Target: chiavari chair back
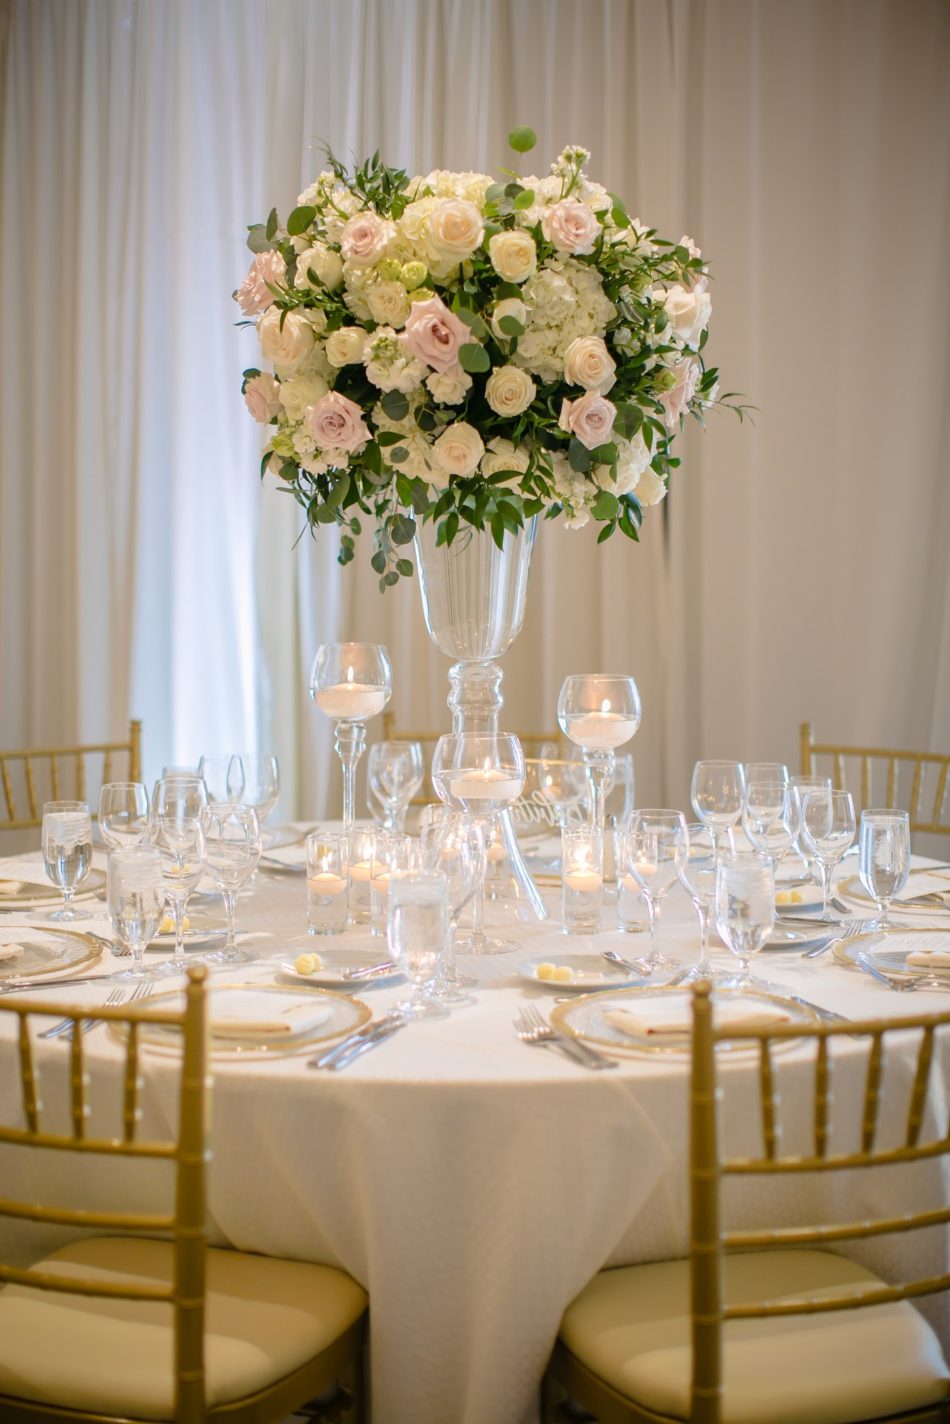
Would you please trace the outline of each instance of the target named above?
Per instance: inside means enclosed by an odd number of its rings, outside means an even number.
[[[950,835],[950,755],[815,742],[812,723],[804,722],[800,729],[802,775],[831,774],[834,788],[851,790],[858,811],[871,807],[909,810],[911,833]]]
[[[67,798],[83,801],[97,798],[99,786],[114,780],[140,781],[142,725],[139,720],[131,720],[127,741],[93,743],[62,747],[40,747],[0,752],[0,831],[17,831],[39,828],[42,822],[42,808],[45,801]]]

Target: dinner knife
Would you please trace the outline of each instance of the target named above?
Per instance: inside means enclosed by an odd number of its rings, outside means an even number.
[[[391,1023],[401,1021],[401,1015],[390,1012],[381,1018],[364,1025],[351,1033],[326,1050],[307,1061],[305,1066],[312,1068],[323,1068],[331,1066],[334,1060],[344,1055],[353,1047],[373,1037]]]
[[[326,1066],[332,1071],[338,1071],[347,1066],[357,1058],[386,1041],[398,1031],[405,1026],[408,1021],[404,1016],[394,1018],[381,1027],[378,1032],[364,1038],[355,1044],[344,1054],[333,1058]]]

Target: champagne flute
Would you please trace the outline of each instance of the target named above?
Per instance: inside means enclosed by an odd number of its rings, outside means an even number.
[[[862,884],[878,906],[878,917],[868,927],[885,932],[892,928],[889,916],[890,901],[906,886],[910,864],[909,812],[883,809],[869,809],[862,812],[859,833],[859,873]]]
[[[183,943],[185,910],[188,898],[201,879],[202,871],[197,843],[198,818],[208,799],[206,785],[201,777],[176,776],[158,780],[153,793],[151,813],[151,836],[153,843],[160,851],[167,899],[171,907],[175,925],[175,947],[172,959],[155,966],[155,973],[182,974],[187,966]]]
[[[100,790],[98,817],[99,832],[104,843],[113,850],[129,848],[143,844],[149,836],[149,801],[146,787],[138,782],[105,783]]]
[[[227,916],[227,939],[225,949],[211,957],[215,962],[232,963],[247,962],[255,957],[237,946],[235,935],[235,909],[238,892],[251,877],[259,861],[262,847],[260,826],[256,810],[240,802],[225,807],[205,806],[199,815],[197,830],[197,848],[201,863],[223,895]]]
[[[391,696],[392,674],[388,653],[382,645],[366,643],[321,644],[311,670],[310,693],[319,710],[335,721],[335,747],[343,769],[343,831],[349,836],[354,823],[356,765],[365,748],[366,736],[365,722],[382,711]]]
[[[741,818],[745,782],[742,765],[736,761],[716,760],[700,760],[695,764],[691,786],[691,803],[698,820],[712,831],[715,841],[717,858],[722,856],[724,835],[731,845],[731,829]]]
[[[569,675],[562,685],[557,704],[558,723],[565,736],[582,751],[590,788],[592,825],[603,832],[605,826],[606,798],[614,778],[616,750],[636,734],[641,722],[641,702],[633,677],[601,674]]]
[[[720,861],[717,869],[716,888],[716,917],[719,933],[729,949],[741,961],[739,978],[729,981],[731,987],[747,990],[763,990],[769,986],[753,977],[750,970],[750,960],[767,942],[774,923],[774,872],[771,864],[750,856],[737,855]]]
[[[802,839],[818,864],[823,900],[822,920],[834,923],[830,900],[834,868],[854,840],[856,827],[853,801],[850,793],[843,790],[812,790],[805,793],[802,814]]]
[[[87,912],[78,911],[71,906],[72,896],[89,874],[92,867],[92,820],[89,806],[84,801],[49,801],[43,805],[41,840],[44,863],[48,878],[63,892],[63,907],[45,914],[45,918],[52,921],[70,923],[88,917]]]
[[[659,970],[673,970],[679,967],[679,961],[670,959],[660,953],[658,935],[662,903],[676,881],[688,855],[689,841],[685,818],[679,811],[665,809],[649,809],[634,812],[622,843],[626,863],[622,869],[628,870],[640,887],[648,908],[652,948],[646,962],[646,972],[652,974]]]
[[[113,978],[128,980],[137,980],[151,977],[151,971],[145,968],[143,961],[144,948],[154,935],[162,919],[165,902],[165,888],[160,850],[153,846],[134,845],[114,850],[109,856],[107,866],[107,903],[112,926],[122,943],[132,954],[132,967]]]
[[[407,807],[422,785],[424,776],[424,762],[422,746],[418,741],[383,741],[370,747],[368,762],[368,783],[370,790],[384,809],[384,829],[399,832],[404,830]]]

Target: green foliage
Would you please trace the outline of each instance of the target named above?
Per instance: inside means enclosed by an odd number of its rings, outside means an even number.
[[[537,140],[536,132],[529,127],[522,126],[516,128],[509,134],[508,139],[509,146],[518,153],[526,153],[536,146]]]

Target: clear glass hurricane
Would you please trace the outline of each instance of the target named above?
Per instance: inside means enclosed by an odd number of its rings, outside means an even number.
[[[134,980],[152,977],[152,970],[146,967],[143,960],[145,946],[154,936],[162,920],[165,904],[165,882],[163,877],[161,852],[154,846],[135,845],[114,850],[109,856],[107,866],[107,904],[112,927],[123,945],[131,952],[133,962],[130,968],[112,977],[117,979]]]
[[[311,670],[310,694],[318,709],[335,722],[335,749],[340,759],[343,773],[343,823],[346,834],[351,831],[355,817],[355,776],[357,764],[365,748],[367,721],[382,712],[391,695],[393,674],[385,646],[369,643],[333,643],[320,645]]]
[[[591,823],[603,832],[605,826],[606,798],[614,778],[615,754],[618,748],[630,741],[640,727],[642,703],[633,677],[607,674],[569,675],[562,685],[557,704],[558,723],[566,738],[582,750],[590,788]]]
[[[412,799],[422,787],[425,769],[422,745],[417,741],[383,741],[372,745],[369,750],[367,769],[368,788],[383,808],[384,829],[400,832],[404,830],[407,809]]]
[[[822,919],[834,923],[834,917],[830,904],[834,868],[854,841],[856,828],[854,804],[850,793],[844,790],[811,789],[806,792],[802,805],[802,841],[817,863],[823,897]]]
[[[646,964],[648,973],[677,969],[680,963],[663,955],[659,948],[659,924],[663,901],[676,882],[688,856],[689,838],[685,817],[679,811],[664,809],[645,809],[633,813],[622,843],[625,863],[622,870],[630,873],[640,887],[647,906],[650,920],[651,948]]]
[[[228,806],[206,806],[199,816],[197,846],[201,863],[223,896],[227,917],[227,939],[225,949],[214,956],[215,961],[226,963],[246,962],[256,957],[237,946],[235,932],[235,910],[238,892],[252,876],[260,858],[262,847],[260,824],[255,808],[238,803]]]
[[[878,918],[868,926],[881,932],[892,928],[889,916],[890,903],[901,891],[907,883],[910,866],[910,833],[908,812],[888,809],[869,809],[862,812],[859,830],[859,873],[862,885],[878,905]]]
[[[63,895],[63,906],[47,913],[44,918],[61,923],[69,923],[89,917],[87,912],[74,909],[71,904],[72,896],[91,872],[93,850],[91,813],[87,802],[60,800],[45,803],[43,807],[41,834],[42,853],[47,876]]]

